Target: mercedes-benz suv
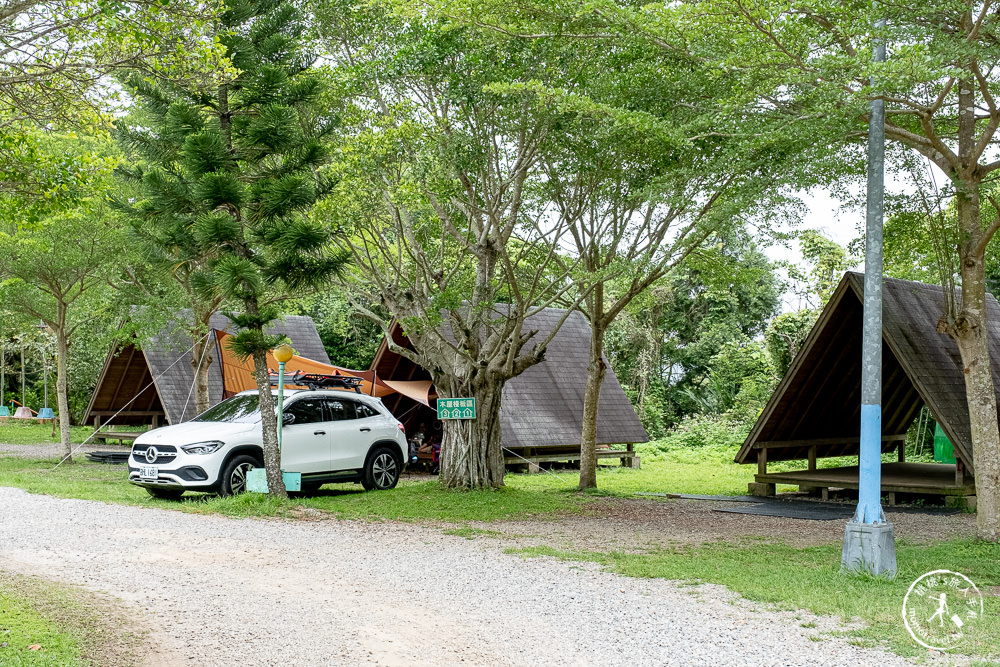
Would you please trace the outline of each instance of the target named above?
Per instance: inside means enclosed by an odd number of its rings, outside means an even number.
[[[281,464],[284,472],[301,472],[303,492],[315,491],[326,482],[360,482],[366,490],[394,488],[407,459],[407,444],[403,426],[376,397],[337,390],[288,390],[284,398]],[[246,391],[225,400],[188,422],[151,430],[135,439],[129,460],[129,482],[144,487],[153,497],[177,499],[187,490],[213,492],[225,496],[245,491],[247,471],[263,465],[261,418],[257,391]]]

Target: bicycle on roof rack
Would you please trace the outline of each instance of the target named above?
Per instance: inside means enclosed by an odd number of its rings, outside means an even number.
[[[298,371],[290,375],[286,374],[284,381],[285,386],[293,385],[306,386],[309,390],[330,389],[340,389],[353,391],[359,394],[363,393],[361,389],[362,378],[351,376],[331,375],[311,373],[303,373]],[[270,378],[271,385],[276,386],[278,381],[277,374],[271,373]]]

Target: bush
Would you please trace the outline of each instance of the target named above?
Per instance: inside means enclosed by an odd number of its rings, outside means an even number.
[[[809,308],[792,313],[785,313],[775,318],[765,332],[764,338],[774,369],[779,377],[784,375],[815,323],[819,313]]]
[[[647,445],[648,454],[655,456],[669,452],[678,453],[688,450],[708,449],[717,451],[731,459],[748,434],[750,428],[743,424],[717,415],[693,415],[684,418],[680,423],[668,432],[666,436]]]

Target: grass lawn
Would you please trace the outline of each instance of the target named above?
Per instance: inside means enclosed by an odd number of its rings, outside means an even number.
[[[60,443],[58,432],[53,438],[51,424],[34,424],[15,421],[11,419],[5,422],[0,422],[0,443],[26,445]],[[70,428],[71,436],[71,442],[80,444],[93,432],[93,428],[82,426],[74,426]]]
[[[12,666],[30,665],[59,667],[84,664],[75,639],[71,634],[62,631],[37,611],[28,597],[10,592],[0,582],[0,664]]]
[[[0,569],[0,665],[7,667],[67,667],[111,664],[116,665],[141,663],[136,647],[141,646],[141,639],[124,610],[116,601],[77,589],[55,584],[36,578],[7,573]]]
[[[126,483],[126,467],[90,463],[78,457],[77,462],[54,469],[55,460],[34,460],[0,457],[0,484],[55,496],[169,508],[202,513],[220,513],[232,516],[293,516],[303,507],[329,512],[335,517],[400,520],[432,520],[448,522],[489,521],[584,512],[593,497],[603,495],[632,496],[636,493],[742,494],[756,469],[731,463],[731,453],[706,450],[648,462],[639,470],[602,465],[599,475],[600,490],[585,494],[575,493],[579,477],[576,471],[507,475],[505,488],[498,491],[455,492],[442,489],[435,481],[403,479],[393,493],[365,494],[357,484],[326,485],[317,496],[295,498],[285,502],[252,494],[243,497],[223,499],[204,494],[186,494],[180,503],[152,499],[144,490]]]
[[[697,450],[671,452],[665,455],[648,456],[641,448],[642,468],[638,470],[607,465],[601,466],[598,475],[599,493],[622,496],[633,496],[638,493],[677,493],[711,495],[738,495],[747,493],[747,484],[754,481],[756,466],[736,464],[732,462],[734,452],[705,447]],[[545,472],[528,475],[508,475],[505,480],[508,486],[527,489],[574,490],[579,482],[579,472],[575,470]],[[781,486],[779,491],[792,490],[792,486]]]
[[[435,481],[403,479],[394,491],[368,494],[355,484],[328,485],[313,497],[295,497],[285,502],[258,493],[229,498],[219,498],[206,494],[186,494],[180,502],[153,499],[142,489],[126,482],[127,470],[124,466],[106,465],[80,461],[54,468],[56,461],[0,457],[0,486],[9,486],[59,497],[158,507],[200,513],[219,513],[231,516],[296,516],[303,507],[327,512],[338,518],[388,519],[410,521],[427,519],[447,522],[490,521],[584,511],[591,498],[527,485],[523,487],[514,480],[507,488],[497,491],[460,492],[444,490]]]

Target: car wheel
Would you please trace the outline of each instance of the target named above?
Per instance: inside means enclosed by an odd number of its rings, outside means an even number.
[[[146,487],[147,493],[154,498],[168,500],[179,500],[185,491],[183,489],[163,488],[152,488]]]
[[[366,462],[363,475],[362,484],[366,490],[382,490],[394,488],[398,481],[400,475],[401,467],[397,457],[388,447],[382,447],[375,450]]]
[[[248,471],[258,467],[261,465],[257,459],[248,455],[240,455],[230,459],[224,468],[220,481],[219,488],[219,495],[224,497],[235,495],[242,493],[246,490],[246,476]]]

